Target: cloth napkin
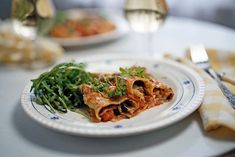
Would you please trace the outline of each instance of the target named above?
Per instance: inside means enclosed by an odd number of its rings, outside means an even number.
[[[225,127],[229,128],[234,131],[235,131],[235,109],[232,108],[228,101],[223,94],[217,84],[215,80],[210,77],[205,71],[199,68],[189,60],[189,54],[188,52],[184,55],[187,57],[178,57],[174,56],[171,54],[166,54],[165,57],[169,59],[172,59],[189,67],[193,69],[201,75],[201,76],[204,80],[206,85],[205,92],[205,96],[198,110],[200,114],[200,116],[202,120],[203,126],[206,131],[208,131],[216,129],[220,127]],[[235,79],[235,53],[215,50],[216,49],[207,49],[207,50],[212,66],[216,71],[221,72],[225,72],[228,77]],[[233,91],[231,92],[235,93],[235,87],[231,85],[227,84],[226,85]]]

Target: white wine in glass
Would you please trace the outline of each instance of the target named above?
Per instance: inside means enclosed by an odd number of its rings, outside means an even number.
[[[126,0],[125,9],[125,14],[126,18],[128,21],[130,26],[135,32],[142,33],[146,33],[148,39],[146,39],[148,43],[147,51],[150,51],[149,54],[151,56],[153,55],[152,42],[152,33],[158,30],[159,26],[162,24],[166,17],[168,12],[167,4],[166,4],[165,0]]]

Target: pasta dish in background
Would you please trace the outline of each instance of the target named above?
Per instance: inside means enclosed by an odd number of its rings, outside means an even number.
[[[100,14],[96,14],[88,12],[83,11],[85,12],[80,11],[75,17],[70,16],[64,12],[58,12],[55,18],[54,24],[53,25],[50,29],[48,35],[55,38],[77,38],[91,36],[105,33],[110,32],[115,30],[115,25],[109,20],[104,16]]]

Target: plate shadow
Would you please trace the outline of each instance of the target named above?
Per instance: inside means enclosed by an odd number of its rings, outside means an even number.
[[[22,137],[26,140],[30,142],[34,145],[47,149],[54,150],[54,151],[63,152],[71,154],[96,155],[107,155],[129,152],[130,152],[147,148],[154,147],[170,140],[176,136],[184,131],[195,118],[194,113],[183,120],[177,123],[162,129],[152,131],[142,134],[123,137],[99,138],[83,137],[65,134],[44,127],[30,118],[23,110],[20,103],[18,103],[15,108],[13,112],[12,119],[13,126]]]

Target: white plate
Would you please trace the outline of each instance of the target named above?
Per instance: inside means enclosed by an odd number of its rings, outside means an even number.
[[[92,14],[99,14],[103,15],[115,25],[116,27],[117,28],[110,32],[94,35],[85,37],[75,38],[51,38],[60,44],[65,47],[79,46],[83,46],[88,45],[101,43],[117,39],[127,34],[129,30],[129,26],[127,22],[123,16],[121,12],[117,11],[106,10],[96,9],[72,9],[65,11],[65,12],[69,19],[70,18],[78,18],[80,15],[86,13],[84,12],[88,12]]]
[[[144,132],[164,127],[174,123],[186,117],[198,108],[204,96],[204,82],[198,74],[192,70],[175,62],[167,60],[163,60],[123,58],[116,58],[100,59],[96,58],[85,62],[87,65],[87,70],[92,71],[117,71],[119,67],[123,67],[135,65],[145,66],[152,75],[171,86],[175,94],[172,100],[159,106],[149,109],[130,119],[126,119],[116,122],[107,122],[95,123],[88,120],[88,119],[77,113],[71,112],[64,114],[56,113],[54,114],[48,111],[45,107],[34,102],[33,99],[34,95],[30,92],[31,82],[26,86],[23,92],[21,101],[23,108],[29,116],[38,122],[50,128],[67,133],[78,135],[101,137],[130,135]],[[79,62],[84,61],[85,60],[79,60]]]

